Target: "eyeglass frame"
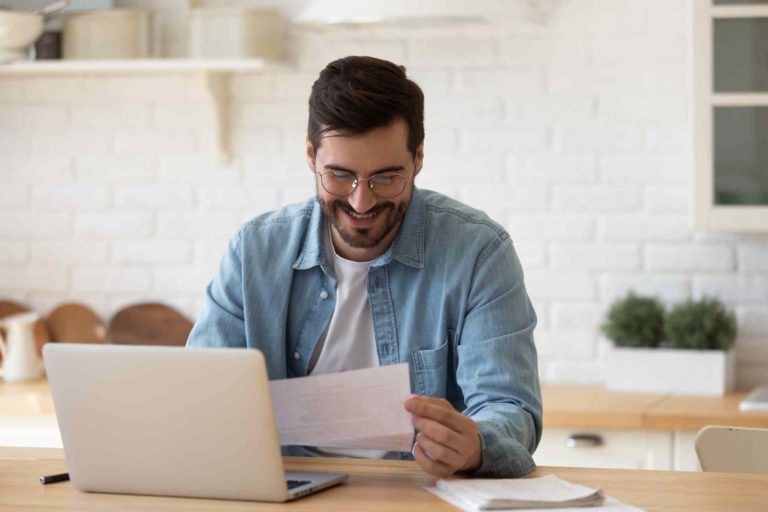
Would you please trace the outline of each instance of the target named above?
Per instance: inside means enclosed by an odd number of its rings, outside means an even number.
[[[412,179],[401,172],[393,172],[393,174],[402,177],[405,181],[400,192],[391,196],[383,196],[376,192],[372,184],[371,180],[381,174],[375,174],[367,178],[361,178],[354,172],[341,169],[329,169],[325,171],[315,173],[319,176],[322,188],[328,193],[337,197],[346,197],[352,195],[357,189],[361,181],[368,181],[368,187],[374,195],[380,198],[389,199],[396,197],[402,194],[405,190],[408,182]],[[347,194],[337,194],[328,190],[323,181],[323,176],[332,172],[346,172],[354,176],[352,188]],[[414,167],[416,162],[414,158]]]

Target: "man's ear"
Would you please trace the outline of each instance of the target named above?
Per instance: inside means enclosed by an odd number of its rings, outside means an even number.
[[[310,139],[307,134],[305,141],[306,149],[305,148],[306,153],[307,163],[309,168],[312,173],[316,173],[315,162],[315,153],[314,148]]]
[[[417,149],[415,158],[414,177],[419,174],[422,168],[423,164],[424,153],[423,142]]]

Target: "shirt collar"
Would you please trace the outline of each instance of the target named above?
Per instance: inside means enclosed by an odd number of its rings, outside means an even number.
[[[420,189],[414,187],[411,200],[402,223],[397,237],[388,249],[370,264],[375,267],[386,265],[394,259],[413,268],[424,268],[424,239],[426,208]],[[327,257],[324,225],[327,221],[317,197],[311,199],[312,211],[301,251],[293,266],[294,269],[303,270],[320,265],[324,272],[333,275],[333,264]]]

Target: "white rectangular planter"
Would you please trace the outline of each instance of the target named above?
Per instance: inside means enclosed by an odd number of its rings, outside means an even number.
[[[608,351],[605,370],[606,386],[608,390],[713,396],[723,395],[734,388],[734,368],[735,358],[732,350],[727,352],[711,350],[695,350],[652,348],[623,348],[613,347]]]

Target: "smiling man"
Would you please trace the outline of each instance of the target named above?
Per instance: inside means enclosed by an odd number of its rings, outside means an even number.
[[[317,197],[258,217],[245,224],[230,243],[217,275],[206,289],[206,303],[188,341],[188,346],[256,347],[264,353],[271,379],[297,377],[408,362],[414,395],[404,403],[418,433],[411,453],[331,452],[346,455],[414,459],[426,472],[440,477],[459,473],[516,478],[536,468],[531,457],[541,436],[542,410],[533,332],[537,319],[524,287],[523,273],[508,233],[485,214],[435,192],[417,189],[415,182],[424,161],[423,93],[400,66],[372,57],[349,57],[329,63],[315,82],[310,96],[306,159],[316,183]],[[285,454],[300,455],[330,454],[320,447],[285,447]]]

